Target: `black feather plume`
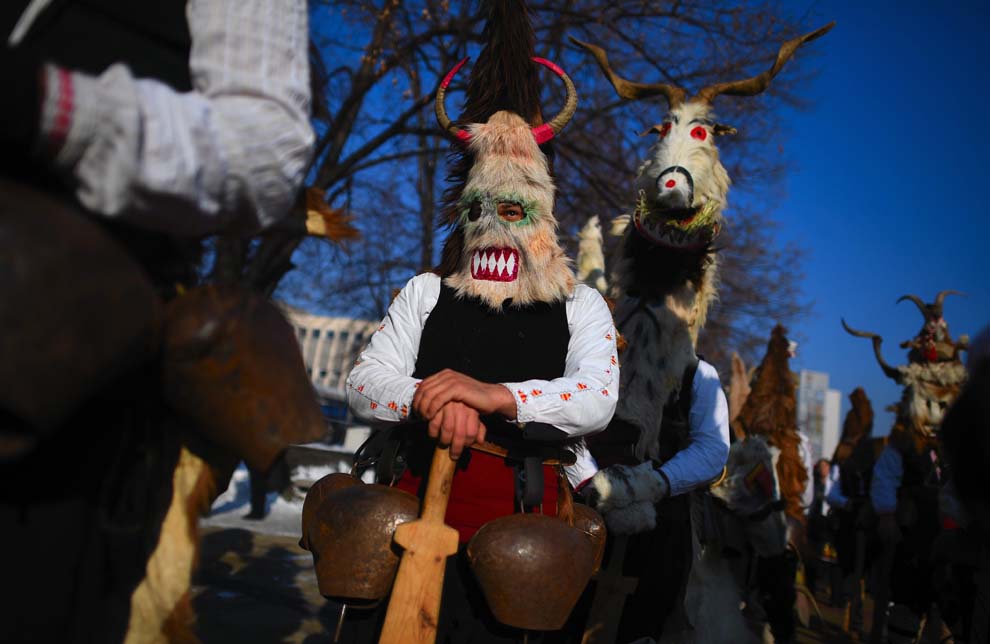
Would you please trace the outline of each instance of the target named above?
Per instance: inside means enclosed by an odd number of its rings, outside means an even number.
[[[471,69],[464,105],[456,124],[484,123],[496,112],[504,110],[515,112],[535,126],[543,123],[540,101],[539,66],[531,60],[535,53],[535,37],[525,0],[485,0],[486,22],[483,33],[485,45]],[[441,217],[441,225],[452,227],[457,221],[457,205],[474,161],[469,151],[458,142],[448,156],[448,186],[443,195]],[[453,230],[443,248],[441,262],[434,272],[446,277],[456,270],[464,241],[459,230]],[[551,159],[551,147],[549,143],[541,147],[546,155]]]

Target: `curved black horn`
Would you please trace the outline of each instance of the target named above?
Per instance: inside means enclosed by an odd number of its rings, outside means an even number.
[[[965,293],[959,291],[953,290],[945,290],[937,293],[935,300],[935,304],[938,314],[941,315],[943,306],[944,298],[949,295],[954,295],[965,296]]]
[[[901,296],[897,301],[897,304],[905,300],[909,300],[915,303],[915,304],[923,316],[927,319],[928,317],[928,307],[918,296],[910,294]]]
[[[901,384],[901,373],[895,368],[886,363],[881,352],[882,337],[876,334],[866,332],[858,331],[849,327],[843,319],[841,319],[842,326],[846,331],[853,336],[867,338],[872,340],[874,350],[876,358],[884,373],[889,377],[899,384]]]

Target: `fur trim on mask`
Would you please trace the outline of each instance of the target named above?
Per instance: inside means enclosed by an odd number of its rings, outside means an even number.
[[[768,504],[779,498],[779,486],[776,479],[776,463],[779,457],[779,450],[768,445],[764,437],[756,435],[734,443],[730,448],[726,466],[726,477],[721,484],[712,488],[711,493],[724,502],[729,509],[738,516],[749,517],[765,509]],[[769,483],[769,497],[763,486],[764,481]],[[760,474],[764,480],[758,480],[755,474]]]
[[[656,527],[656,511],[653,503],[646,501],[642,501],[604,513],[604,517],[609,533],[613,535],[630,535],[648,531]]]
[[[458,269],[445,280],[459,295],[479,298],[494,310],[500,311],[508,299],[515,308],[538,302],[561,301],[572,293],[575,280],[570,260],[560,246],[557,236],[557,222],[552,212],[555,186],[550,176],[546,158],[533,138],[530,127],[522,118],[510,111],[496,112],[486,123],[469,126],[472,136],[470,145],[476,160],[469,173],[463,196],[486,195],[490,198],[517,201],[524,205],[526,221],[508,225],[496,217],[483,215],[477,222],[471,222],[463,215],[458,224],[464,236]],[[473,279],[471,272],[473,252],[490,247],[512,247],[519,253],[519,273],[514,281],[500,282]]]
[[[651,462],[645,462],[636,466],[614,465],[598,472],[590,482],[591,490],[589,496],[595,509],[604,514],[616,509],[644,502],[655,504],[669,494],[669,487],[663,476],[656,471]]]

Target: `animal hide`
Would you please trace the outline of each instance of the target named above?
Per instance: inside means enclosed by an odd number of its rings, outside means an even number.
[[[664,303],[652,304],[633,298],[623,298],[616,306],[615,315],[618,329],[628,343],[622,358],[622,378],[620,384],[620,394],[615,417],[630,422],[640,430],[640,435],[634,454],[640,460],[659,458],[658,443],[665,404],[679,393],[685,369],[695,358],[694,345],[686,322]]]
[[[217,476],[206,461],[183,446],[173,474],[173,488],[172,499],[162,524],[158,542],[146,566],[146,575],[132,595],[130,619],[124,644],[147,644],[170,642],[198,642],[192,631],[194,618],[189,593],[191,578],[198,551],[199,536],[198,521],[217,494]]]
[[[605,277],[605,262],[602,248],[603,240],[601,228],[598,215],[591,216],[579,233],[577,273],[577,280],[599,291],[602,295],[606,295],[608,289]]]
[[[445,281],[461,295],[478,297],[497,312],[509,298],[512,306],[524,306],[537,302],[560,301],[572,292],[575,282],[569,259],[560,246],[557,237],[557,222],[553,215],[554,185],[549,173],[546,159],[533,137],[529,125],[516,113],[502,111],[492,115],[486,123],[470,125],[471,147],[476,160],[470,171],[460,203],[462,210],[458,225],[462,231],[461,254],[456,270]],[[518,252],[518,273],[513,280],[476,279],[473,272],[480,253],[489,248],[511,248]],[[493,209],[495,202],[519,203],[525,213],[525,220],[513,223],[503,222]],[[472,221],[470,208],[478,208],[481,212]]]
[[[851,407],[844,421],[840,442],[836,447],[832,460],[833,464],[841,464],[852,455],[860,441],[871,436],[874,415],[871,403],[865,392],[861,387],[857,387],[849,396]]]
[[[794,375],[789,368],[789,344],[783,327],[778,324],[773,330],[766,354],[759,368],[750,394],[737,419],[738,424],[747,436],[758,435],[766,437],[769,444],[780,450],[780,456],[776,465],[776,472],[782,497],[785,501],[787,515],[800,524],[804,524],[804,518],[802,497],[810,477],[801,454],[801,439],[797,429],[796,402],[796,384]]]

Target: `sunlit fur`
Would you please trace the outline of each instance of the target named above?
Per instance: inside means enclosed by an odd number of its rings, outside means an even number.
[[[960,361],[951,362],[911,363],[898,367],[904,387],[897,411],[897,424],[904,428],[909,428],[920,439],[933,437],[941,423],[946,410],[957,397],[966,379],[966,369]]]
[[[694,192],[693,207],[703,206],[710,200],[717,200],[724,210],[730,182],[728,175],[720,160],[711,123],[711,107],[702,103],[686,103],[671,110],[663,122],[672,124],[666,136],[658,137],[647,158],[639,167],[635,190],[644,190],[648,200],[655,200],[658,193],[657,178],[665,169],[675,166],[684,167],[690,172],[694,181]],[[704,141],[691,137],[691,130],[699,125],[705,127],[708,133]]]
[[[691,207],[700,208],[714,200],[717,204],[715,223],[721,227],[730,181],[727,173],[720,161],[712,126],[707,124],[710,118],[710,107],[704,104],[688,103],[672,109],[665,121],[671,123],[670,131],[663,137],[658,137],[647,158],[640,166],[635,184],[637,196],[642,191],[648,205],[654,204],[658,194],[657,179],[668,167],[681,166],[690,172],[694,181],[694,195]],[[718,263],[716,254],[708,247],[693,251],[657,246],[654,252],[672,257],[672,261],[683,260],[697,265],[697,270],[686,274],[678,287],[668,289],[669,295],[676,300],[678,310],[683,311],[694,343],[706,320],[708,309],[717,296],[718,276]],[[612,283],[622,292],[629,292],[652,282],[669,280],[669,276],[647,274],[651,267],[630,249],[640,242],[634,226],[626,225],[623,231],[624,236],[613,269]],[[691,130],[699,124],[706,128],[708,134],[704,142],[690,136]]]
[[[475,157],[463,194],[481,193],[493,196],[512,195],[533,205],[525,222],[508,224],[493,213],[484,214],[474,223],[463,217],[458,224],[465,234],[458,271],[446,278],[446,282],[460,295],[478,297],[495,311],[501,310],[507,299],[511,299],[511,306],[518,307],[538,302],[561,301],[572,292],[575,280],[570,261],[559,244],[557,237],[557,222],[553,214],[554,193],[555,187],[548,170],[547,161],[534,139],[529,125],[516,113],[502,111],[494,113],[485,124],[473,124],[467,128],[471,135],[470,147]],[[517,279],[511,282],[475,280],[471,274],[471,259],[475,250],[489,247],[512,247],[519,252],[520,265]]]
[[[590,217],[579,233],[579,245],[577,271],[577,280],[596,289],[603,295],[607,295],[607,284],[604,273],[605,262],[602,248],[603,240],[599,217],[595,215]]]
[[[192,642],[197,641],[192,631],[194,615],[190,599],[190,586],[197,555],[199,539],[199,519],[208,509],[217,492],[215,473],[206,461],[183,445],[173,475],[173,488],[169,507],[162,523],[158,541],[146,567],[146,575],[131,596],[131,612],[125,643]]]

